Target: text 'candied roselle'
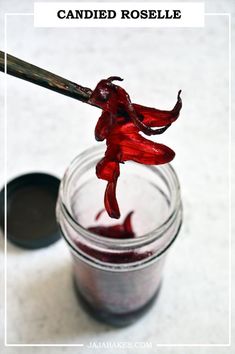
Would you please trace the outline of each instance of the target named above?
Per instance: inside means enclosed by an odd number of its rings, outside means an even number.
[[[122,81],[121,78],[115,76],[99,82],[92,94],[89,100],[90,103],[101,108],[102,112],[95,129],[95,137],[97,141],[102,141],[106,139],[107,148],[104,156],[99,162],[96,167],[96,171],[97,177],[108,182],[106,188],[104,199],[105,208],[110,217],[119,219],[120,215],[116,194],[117,181],[120,174],[120,169],[119,164],[129,160],[139,163],[149,165],[156,165],[168,163],[173,159],[175,155],[174,151],[165,145],[154,142],[143,137],[140,132],[150,136],[164,133],[178,117],[182,106],[182,101],[180,95],[181,91],[178,92],[177,101],[173,109],[169,111],[146,107],[138,104],[132,103],[128,94],[124,89],[112,82],[115,80]]]

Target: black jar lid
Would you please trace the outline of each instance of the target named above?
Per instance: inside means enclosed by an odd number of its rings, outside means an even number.
[[[30,249],[34,249],[48,246],[59,239],[60,235],[56,220],[55,212],[59,186],[60,182],[58,178],[48,174],[42,173],[32,173],[28,174],[22,175],[7,183],[7,238],[15,244],[22,247]],[[0,193],[0,226],[4,231],[4,210],[5,188],[3,188]]]

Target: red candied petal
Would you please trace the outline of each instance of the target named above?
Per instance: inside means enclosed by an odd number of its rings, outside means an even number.
[[[129,96],[125,90],[118,86],[114,85],[115,87],[115,93],[117,94],[118,100],[118,106],[114,105],[115,101],[117,98],[112,97],[110,98],[110,102],[111,106],[116,108],[117,109],[116,114],[120,114],[124,116],[133,122],[136,127],[145,134],[151,136],[149,135],[154,135],[161,134],[171,125],[171,121],[167,123],[164,128],[160,129],[152,129],[150,125],[146,125],[143,121],[143,115],[142,117],[139,113],[139,117],[131,101]],[[179,90],[178,96],[178,100],[179,104],[176,106],[180,105],[181,100],[180,95],[181,90],[180,92]],[[172,110],[174,111],[177,109],[175,108]],[[114,109],[113,114],[115,114],[115,110]],[[138,111],[138,106],[137,109]],[[146,112],[146,107],[145,110]],[[148,113],[148,108],[147,111]]]
[[[119,224],[121,225],[114,225],[109,227],[107,226],[102,226],[102,225],[94,227],[89,227],[88,230],[93,232],[99,235],[106,237],[116,238],[120,238],[124,239],[125,238],[129,238],[133,237],[132,234],[127,233],[123,228],[123,225]]]
[[[96,174],[98,178],[108,181],[108,182],[112,182],[117,179],[120,173],[119,164],[119,163],[115,161],[111,161],[104,157],[103,159],[99,161],[96,167]]]
[[[139,129],[135,126],[133,122],[124,122],[126,123],[122,123],[113,125],[111,129],[110,128],[110,133],[108,137],[107,136],[107,140],[110,140],[110,137],[114,135],[115,134],[120,135],[120,136],[134,133],[138,133],[139,131]],[[124,117],[117,117],[121,119]]]
[[[118,109],[119,101],[119,95],[118,90],[116,85],[112,84],[111,80],[107,79],[106,80],[102,80],[98,83],[91,96],[89,100],[89,104],[90,103],[97,106],[101,108],[105,111],[107,111],[111,113],[116,113]]]
[[[135,235],[134,231],[133,231],[130,223],[130,219],[133,212],[130,212],[127,216],[123,224],[120,224],[109,226],[104,225],[94,226],[89,227],[88,230],[94,232],[94,233],[104,237],[121,238],[131,238],[135,237]],[[126,223],[130,224],[128,225],[130,226],[126,226]]]
[[[97,164],[96,169],[96,171],[97,177],[102,179],[108,181],[108,183],[106,187],[104,199],[105,208],[108,213],[110,217],[119,219],[118,218],[120,217],[120,213],[118,205],[116,198],[116,187],[117,179],[119,175],[120,171],[119,167],[119,163],[114,161],[110,161],[105,157]]]
[[[140,252],[136,252],[127,250],[127,251],[121,253],[119,252],[111,252],[107,250],[108,251],[101,251],[97,249],[93,249],[83,244],[77,240],[75,240],[76,245],[86,254],[96,259],[100,260],[104,262],[112,263],[127,263],[136,262],[151,256],[153,253],[152,251]],[[92,228],[88,228],[88,231],[89,230],[96,233]]]
[[[108,112],[104,111],[103,111],[96,125],[95,132],[95,137],[97,141],[102,141],[107,138],[113,123],[113,115]]]
[[[120,162],[125,161],[131,160],[142,164],[151,165],[157,165],[167,163],[173,159],[175,155],[174,151],[168,147],[162,144],[156,143],[147,139],[146,139],[137,133],[131,133],[133,134],[126,135],[122,134],[122,135],[115,134],[108,138],[112,142],[108,145],[107,154],[109,149],[112,149],[113,144],[118,144],[119,148],[119,152],[118,157]]]
[[[155,165],[164,164],[172,161],[175,155],[174,151],[165,145],[151,142],[143,138],[147,143],[142,142],[142,143],[134,146],[132,142],[127,140],[121,145],[122,157],[123,161],[127,161],[130,160],[134,161],[138,163],[149,165]],[[145,145],[145,150],[143,150],[143,144]]]
[[[116,180],[112,182],[108,182],[105,192],[104,201],[105,207],[108,213],[111,218],[116,218],[116,219],[120,218],[120,213],[118,203],[116,197],[116,188],[117,180]]]
[[[112,83],[113,80],[118,80],[123,81],[118,77],[112,77],[105,80],[101,80],[97,85],[93,91],[89,100],[89,104],[90,103],[99,107],[104,111],[109,112],[116,115],[119,111],[124,114],[126,113],[126,106],[131,102],[128,93],[121,87]]]
[[[98,221],[103,213],[105,212],[105,209],[101,209],[97,214],[95,217],[95,221]]]
[[[101,80],[96,87],[92,94],[90,99],[90,103],[94,104],[101,108],[105,111],[115,114],[120,113],[128,118],[133,121],[136,126],[147,135],[151,135],[160,134],[165,131],[152,130],[151,127],[159,127],[168,126],[178,118],[180,111],[182,107],[182,101],[180,97],[181,90],[178,92],[177,101],[174,107],[171,111],[157,109],[136,104],[132,104],[129,96],[125,90],[119,86],[113,84],[111,80],[120,79],[116,77],[105,80]]]
[[[123,226],[125,232],[129,234],[132,234],[132,237],[136,236],[135,235],[133,231],[132,222],[131,223],[132,216],[134,212],[132,211],[130,212],[129,212],[124,221]]]
[[[133,103],[133,106],[138,116],[143,119],[143,123],[149,126],[154,127],[160,127],[165,126],[172,123],[179,117],[180,111],[182,107],[182,101],[180,97],[180,91],[179,91],[176,104],[175,105],[173,109],[169,111],[167,110],[161,110],[136,104]]]
[[[132,227],[131,220],[132,215],[134,212],[132,211],[128,213],[128,214],[124,220],[123,223],[109,226],[105,225],[101,225],[89,227],[88,230],[89,230],[97,234],[105,237],[120,238],[131,238],[135,237],[135,234]],[[105,210],[106,209],[101,209],[98,213],[95,218],[96,222],[98,220]]]

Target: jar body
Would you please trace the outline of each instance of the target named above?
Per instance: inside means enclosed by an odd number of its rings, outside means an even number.
[[[76,158],[67,171],[62,181],[57,206],[57,219],[63,236],[69,246],[73,260],[74,282],[77,293],[83,305],[91,314],[97,318],[117,326],[127,325],[133,322],[150,308],[157,296],[161,285],[162,272],[167,252],[177,237],[182,221],[182,208],[177,177],[170,166],[147,166],[132,164],[126,173],[121,174],[122,179],[118,199],[121,203],[120,207],[122,215],[133,210],[133,226],[136,236],[135,238],[122,240],[107,238],[93,234],[86,229],[99,221],[93,220],[102,207],[103,196],[105,185],[95,177],[95,166],[104,153],[102,148],[89,149],[89,150]],[[103,215],[101,223],[107,225],[118,223]]]
[[[92,267],[75,257],[73,261],[75,281],[75,288],[82,303],[90,314],[99,319],[116,326],[123,326],[128,325],[134,322],[146,312],[152,305],[157,297],[160,289],[161,283],[162,268],[164,263],[164,258],[159,259],[158,261],[147,267],[140,269],[121,272],[104,270]]]

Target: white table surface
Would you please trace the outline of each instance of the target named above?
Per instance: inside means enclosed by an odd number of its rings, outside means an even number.
[[[156,138],[173,148],[178,153],[173,163],[181,183],[184,208],[184,225],[177,241],[169,254],[165,270],[163,287],[157,302],[151,311],[129,328],[117,329],[98,323],[90,318],[78,304],[72,286],[70,255],[63,240],[45,249],[33,251],[23,250],[9,243],[7,249],[7,340],[9,344],[66,344],[63,348],[55,347],[3,348],[4,353],[91,353],[89,342],[152,342],[152,349],[138,350],[143,353],[232,353],[232,348],[207,346],[184,348],[179,344],[228,344],[229,322],[229,284],[228,163],[229,102],[228,85],[228,18],[220,16],[206,17],[206,27],[200,29],[34,29],[32,16],[10,16],[7,25],[7,51],[14,55],[88,87],[94,88],[99,79],[118,74],[125,79],[123,86],[130,94],[134,102],[169,110],[174,105],[178,89],[182,89],[183,109],[179,119],[163,136]],[[71,160],[84,149],[95,144],[93,130],[100,112],[95,108],[13,77],[7,77],[7,96],[8,154],[7,173],[9,179],[26,172],[41,171],[52,173],[60,177]],[[3,1],[5,12],[32,12],[32,1]],[[232,10],[232,2],[208,2],[206,11],[225,12]],[[132,349],[112,349],[112,353],[125,353],[136,352]],[[4,238],[0,238],[1,245],[0,256],[2,263],[4,258]],[[71,348],[67,345],[82,343],[83,347]],[[3,271],[1,271],[1,284],[3,289]],[[1,296],[3,306],[3,290]]]

